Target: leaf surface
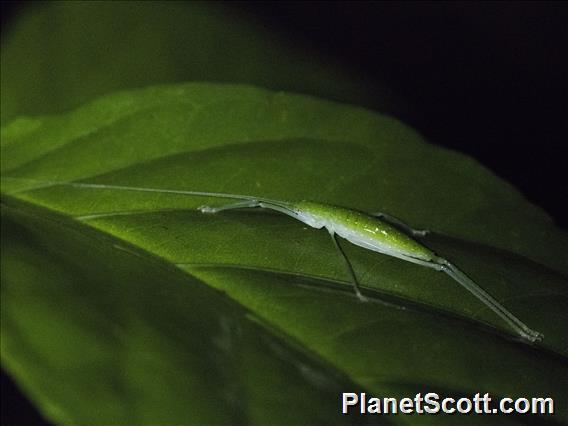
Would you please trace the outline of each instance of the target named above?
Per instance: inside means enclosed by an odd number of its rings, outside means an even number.
[[[419,135],[394,119],[359,108],[296,95],[234,85],[190,84],[149,88],[105,97],[65,115],[13,121],[2,129],[2,186],[5,221],[2,289],[3,359],[25,388],[55,421],[80,422],[93,414],[98,398],[86,399],[82,383],[92,382],[102,396],[110,386],[117,401],[100,421],[116,418],[178,421],[196,410],[194,422],[224,422],[223,415],[237,416],[241,423],[261,424],[320,415],[330,422],[352,421],[339,415],[339,390],[352,391],[349,386],[382,396],[413,396],[416,392],[438,391],[441,395],[552,396],[560,400],[566,390],[567,240],[542,211],[526,201],[518,192],[467,157],[426,144]],[[201,204],[220,205],[224,200],[162,193],[71,187],[40,182],[73,181],[144,188],[207,191],[252,195],[290,201],[306,199],[395,215],[413,226],[434,231],[421,241],[462,269],[526,323],[546,336],[543,342],[533,347],[519,341],[507,325],[446,275],[343,243],[371,303],[362,304],[354,297],[347,273],[327,234],[273,212],[246,210],[204,216],[196,210]],[[52,383],[74,374],[73,394],[53,393]],[[87,352],[86,366],[66,370]],[[224,320],[238,336],[224,339]],[[232,399],[246,388],[247,404]],[[226,411],[212,413],[209,404],[226,405]],[[164,368],[167,373],[154,389],[151,385]],[[139,405],[139,395],[148,397],[148,411]],[[284,404],[297,410],[283,418]],[[308,413],[320,401],[323,408],[317,413]],[[145,417],[151,411],[167,417]],[[263,371],[275,371],[269,380]],[[166,395],[156,390],[171,387]]]

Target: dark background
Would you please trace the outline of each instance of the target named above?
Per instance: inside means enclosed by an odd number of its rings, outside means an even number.
[[[372,80],[375,76],[401,96],[409,106],[398,116],[425,136],[430,142],[461,151],[471,156],[516,187],[531,201],[545,209],[559,226],[568,229],[568,183],[566,146],[568,130],[568,7],[560,2],[403,2],[376,3],[314,2],[239,2],[227,6],[253,15],[267,27],[284,35],[296,43],[317,49]],[[42,419],[3,372],[1,382],[2,424],[42,424]],[[6,26],[25,5],[17,2],[2,2],[2,35]]]
[[[399,117],[426,136],[429,141],[466,153],[521,190],[529,200],[545,209],[561,227],[567,229],[568,175],[567,143],[568,139],[568,6],[560,2],[390,2],[386,3],[356,2],[333,2],[277,3],[241,3],[246,11],[261,16],[269,26],[302,43],[306,43],[337,57],[343,63],[370,76],[377,75],[409,104],[410,110]]]

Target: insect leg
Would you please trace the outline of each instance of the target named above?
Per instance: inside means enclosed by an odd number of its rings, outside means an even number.
[[[355,293],[360,300],[364,302],[368,301],[367,297],[366,297],[361,293],[357,279],[352,266],[349,260],[345,254],[339,242],[335,233],[330,231],[330,235],[333,241],[335,246],[344,260],[351,277],[354,288]]]
[[[482,288],[457,267],[447,260],[442,258],[438,258],[431,261],[426,261],[404,256],[402,258],[410,262],[425,266],[445,273],[467,290],[502,319],[524,339],[532,343],[543,339],[543,334],[531,329]]]
[[[444,259],[440,259],[441,266],[441,270],[463,286],[506,322],[523,338],[531,342],[539,341],[543,339],[543,334],[531,329],[484,290],[453,264]]]
[[[256,200],[247,200],[222,206],[218,207],[212,207],[205,205],[198,207],[198,210],[204,213],[217,213],[221,211],[235,209],[248,208],[261,207],[260,202]]]
[[[383,220],[391,224],[401,228],[405,231],[409,233],[414,236],[424,237],[426,235],[431,231],[427,230],[417,230],[411,227],[405,223],[401,220],[391,215],[385,213],[379,212],[375,212],[370,215]]]

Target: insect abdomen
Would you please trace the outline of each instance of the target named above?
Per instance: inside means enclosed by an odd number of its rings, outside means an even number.
[[[326,227],[329,231],[338,235],[354,244],[371,250],[388,254],[399,254],[427,261],[433,260],[436,256],[433,252],[390,224],[361,212],[340,207],[310,202],[303,202],[298,204],[298,210],[308,219],[304,222],[316,228]]]

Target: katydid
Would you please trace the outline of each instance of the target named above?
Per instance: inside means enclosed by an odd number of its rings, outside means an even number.
[[[24,179],[46,185],[64,185],[73,187],[177,194],[238,200],[238,202],[219,207],[202,206],[198,208],[202,213],[213,214],[228,210],[246,208],[260,208],[273,210],[282,213],[302,222],[311,227],[318,229],[325,228],[329,233],[338,252],[344,261],[352,282],[355,293],[362,302],[368,300],[362,293],[354,270],[337,237],[341,237],[353,244],[369,250],[394,257],[445,273],[470,292],[506,322],[516,333],[529,342],[541,341],[544,335],[531,329],[489,294],[457,267],[419,242],[414,237],[424,236],[430,231],[413,229],[395,217],[382,213],[367,214],[356,210],[310,201],[290,202],[245,195],[197,191],[193,191],[73,182],[41,181],[30,179]]]

